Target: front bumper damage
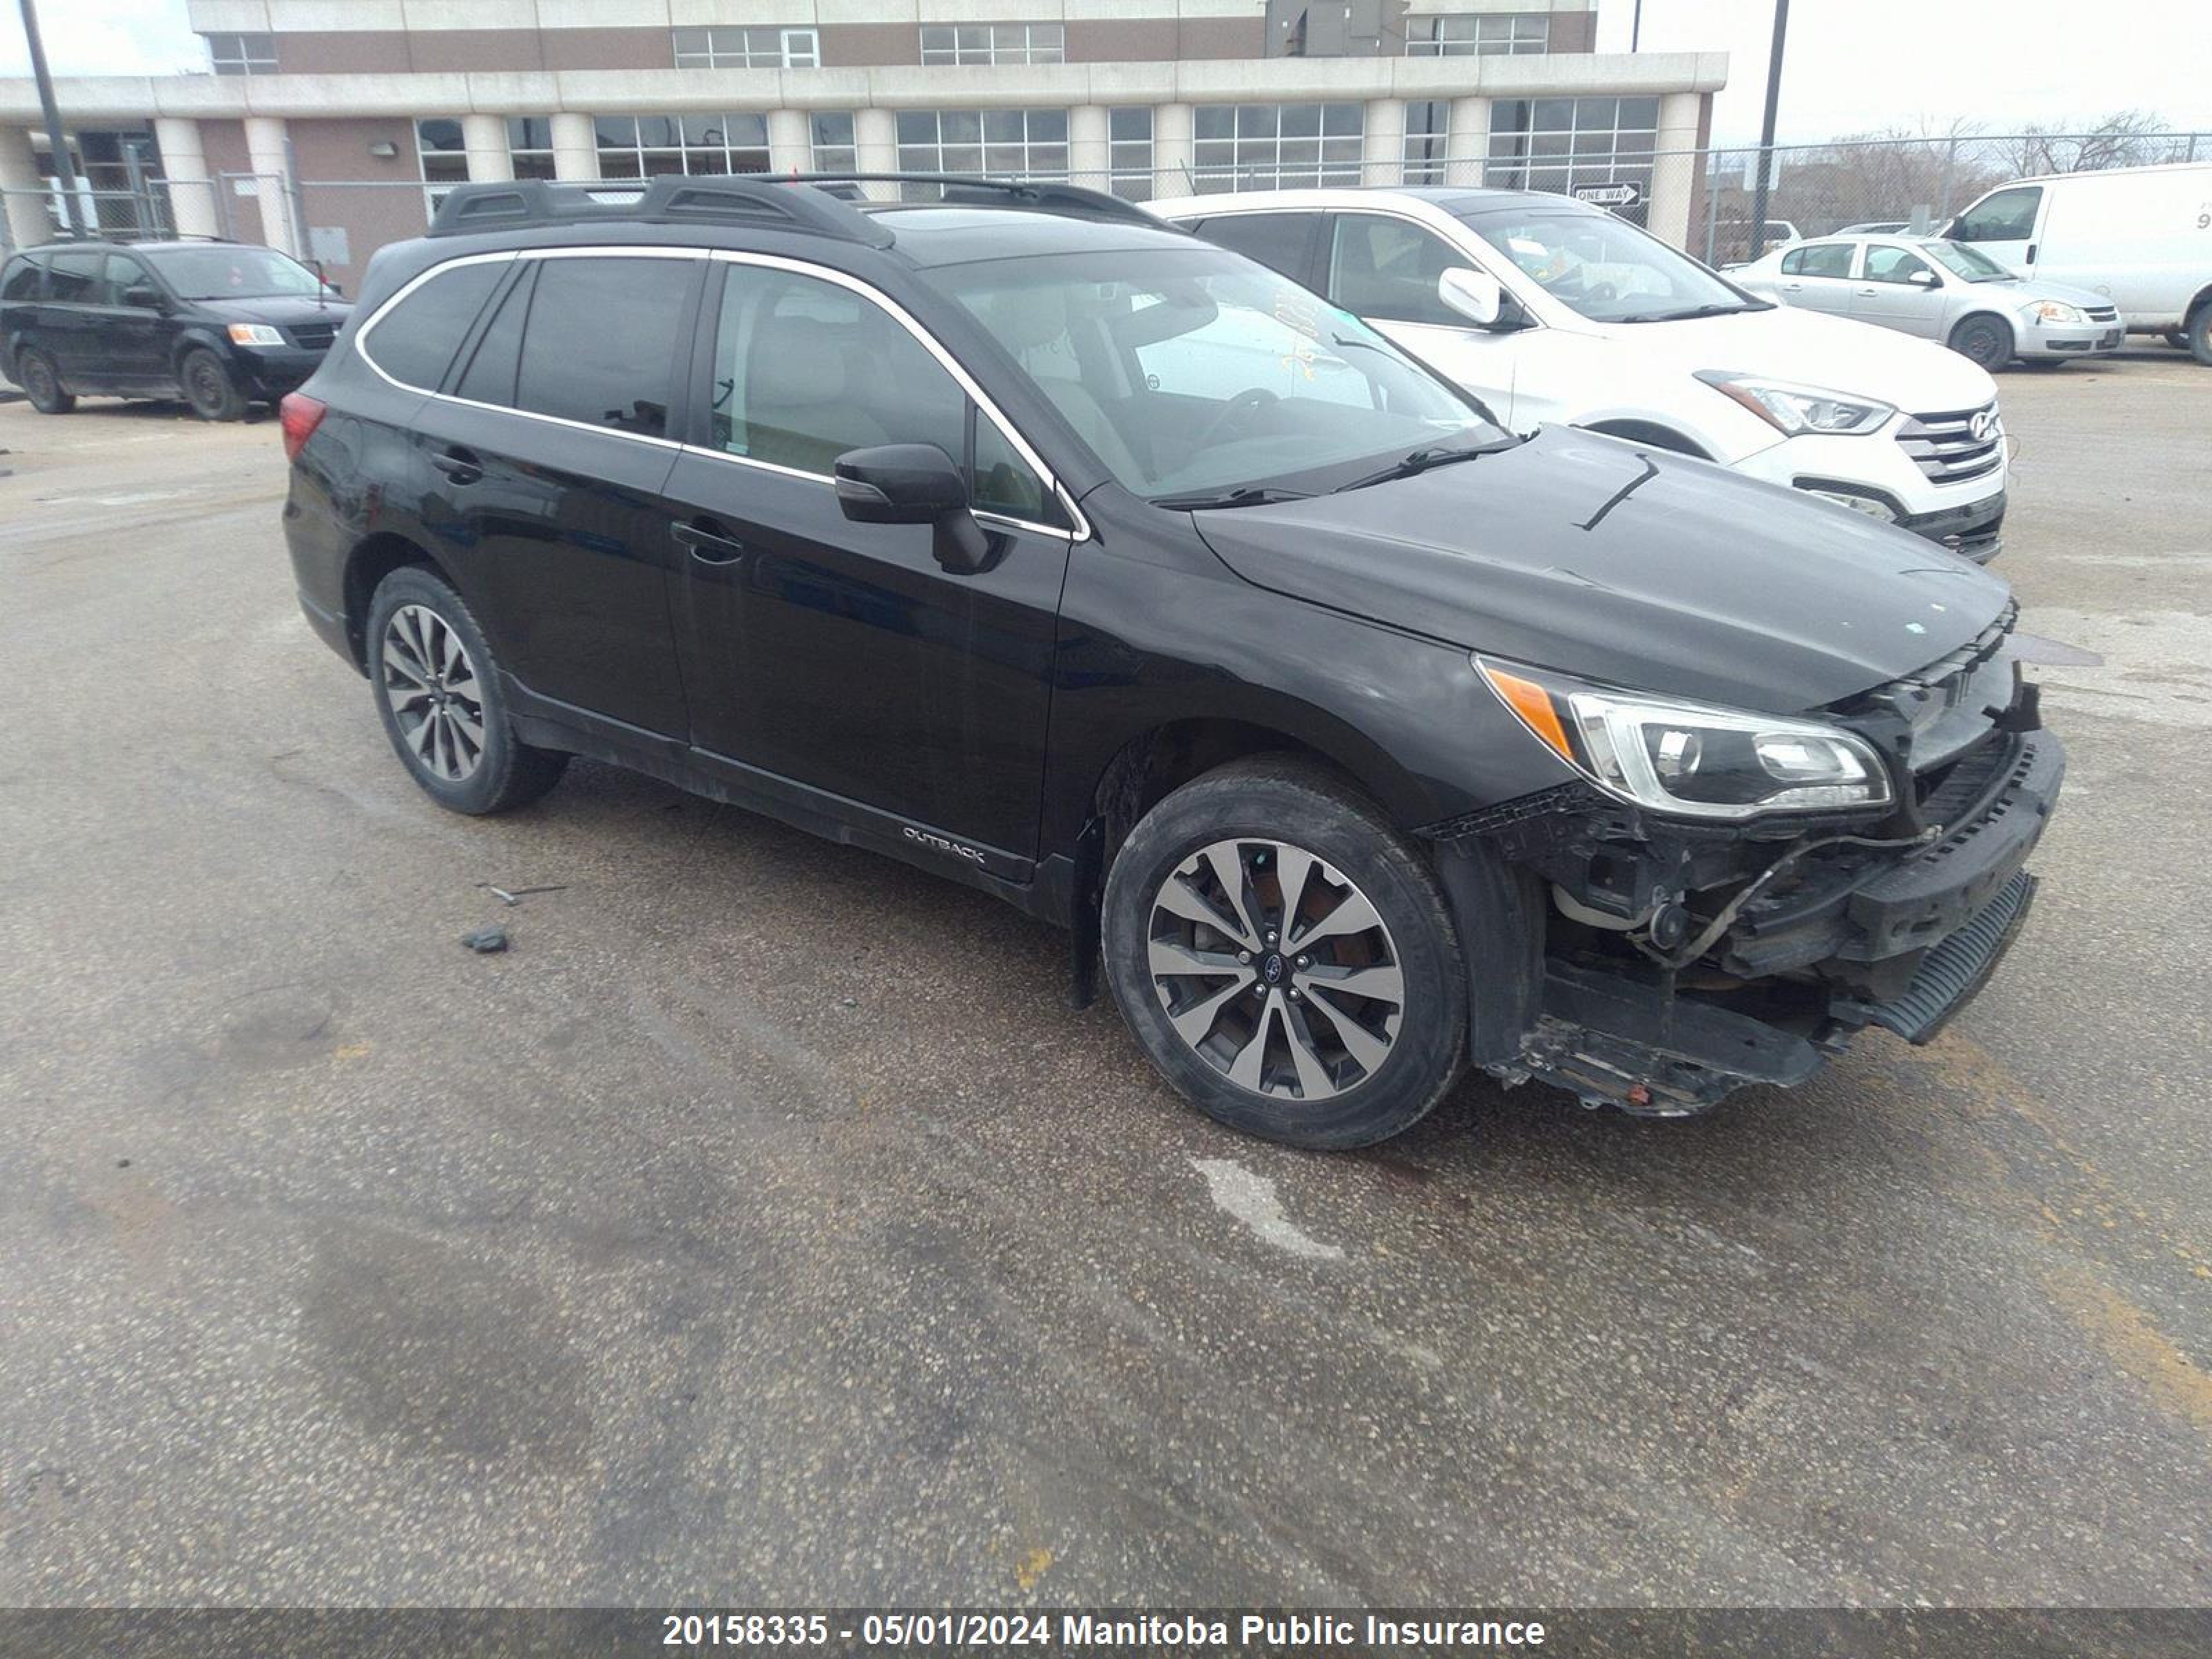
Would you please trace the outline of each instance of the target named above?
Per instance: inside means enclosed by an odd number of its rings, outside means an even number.
[[[1474,1059],[1509,1083],[1534,1078],[1569,1089],[1586,1103],[1669,1116],[1700,1112],[1743,1085],[1800,1085],[1865,1027],[1880,1025],[1917,1044],[1929,1041],[1987,983],[2026,921],[2036,891],[2026,865],[2056,805],[2065,769],[2062,745],[2039,725],[2033,688],[2020,684],[1998,631],[1996,644],[1953,677],[1966,685],[1984,665],[2012,679],[2011,703],[1961,750],[1933,714],[1893,732],[1901,805],[1888,822],[1764,823],[1717,829],[1664,821],[1575,783],[1429,829],[1443,852],[1495,861],[1547,890],[1547,902],[1523,906],[1523,921],[1543,934],[1513,1042],[1475,1032]],[[1911,770],[1913,738],[1941,762]]]

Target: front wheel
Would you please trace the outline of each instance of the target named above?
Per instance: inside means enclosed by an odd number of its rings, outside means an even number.
[[[1168,795],[1136,825],[1114,860],[1105,893],[1102,933],[1109,980],[1125,1018],[1150,1060],[1185,1098],[1229,1127],[1310,1149],[1344,1149],[1372,1144],[1406,1130],[1430,1111],[1456,1077],[1464,1051],[1468,994],[1458,939],[1432,872],[1377,808],[1323,769],[1291,757],[1266,757],[1226,765]]]
[[[564,771],[568,756],[524,744],[511,731],[496,664],[480,628],[459,594],[436,574],[410,565],[386,575],[373,596],[366,629],[369,674],[380,716],[395,750],[419,786],[440,805],[457,812],[479,816],[507,811],[536,799],[552,787]]]
[[[1950,348],[1992,374],[2005,366],[2014,357],[2014,342],[2011,328],[1999,318],[1976,315],[1962,321],[1953,332],[1948,342]]]
[[[179,368],[179,382],[185,398],[196,416],[208,422],[234,422],[243,417],[246,400],[223,363],[212,350],[198,347],[186,353]]]
[[[44,415],[60,415],[69,413],[76,408],[76,398],[64,389],[53,363],[40,352],[26,349],[19,355],[16,366],[16,377],[33,410]]]
[[[2199,305],[2190,319],[2184,331],[2187,348],[2198,364],[2212,366],[2212,300]]]

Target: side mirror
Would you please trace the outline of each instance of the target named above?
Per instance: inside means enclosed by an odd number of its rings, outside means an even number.
[[[163,301],[158,290],[150,285],[141,283],[126,288],[120,296],[124,306],[158,312],[163,309]]]
[[[1500,284],[1495,278],[1466,267],[1454,267],[1443,271],[1437,281],[1437,296],[1442,304],[1481,327],[1491,327],[1499,321],[1505,299]]]
[[[854,522],[884,524],[931,524],[935,529],[934,555],[942,567],[953,574],[971,574],[982,569],[990,554],[990,540],[972,516],[967,485],[961,471],[945,451],[931,444],[897,444],[855,449],[838,457],[834,465],[836,490],[843,515]]]
[[[1933,289],[1939,286],[1939,279],[1934,271],[1924,269],[1910,273],[1907,279],[1911,284],[1923,289]]]

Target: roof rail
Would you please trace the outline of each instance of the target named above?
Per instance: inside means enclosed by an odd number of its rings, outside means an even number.
[[[428,233],[432,237],[605,221],[662,223],[732,222],[818,234],[878,247],[890,246],[890,228],[825,192],[787,189],[788,175],[666,175],[643,180],[550,181],[539,179],[454,185],[446,195]]]
[[[805,172],[779,176],[786,182],[818,185],[875,182],[939,185],[944,202],[969,204],[1000,202],[1008,205],[1069,216],[1109,219],[1170,231],[1182,229],[1157,217],[1133,203],[1108,192],[1060,182],[1000,179],[974,174],[897,172]]]

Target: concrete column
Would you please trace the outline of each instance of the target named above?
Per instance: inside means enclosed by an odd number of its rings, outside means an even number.
[[[1153,163],[1155,173],[1155,197],[1164,199],[1197,193],[1189,172],[1193,160],[1193,112],[1188,104],[1171,103],[1155,106],[1153,125]]]
[[[1490,99],[1480,96],[1466,96],[1451,100],[1446,150],[1448,159],[1443,182],[1455,185],[1479,185],[1483,183],[1484,162],[1487,156],[1489,142]]]
[[[282,118],[249,116],[244,124],[251,169],[256,175],[263,240],[268,246],[298,257],[304,257],[305,248],[295,222],[288,129]]]
[[[1069,165],[1073,183],[1101,190],[1110,188],[1110,157],[1108,110],[1105,106],[1088,104],[1071,107],[1068,112]]]
[[[207,166],[198,122],[191,118],[156,118],[154,125],[173,221],[180,236],[212,238],[221,234],[220,211],[215,195],[218,187]]]
[[[778,109],[768,112],[767,128],[771,171],[779,173],[811,171],[812,162],[809,118],[806,111],[793,109]]]
[[[1406,101],[1395,99],[1371,99],[1366,105],[1364,159],[1361,183],[1366,185],[1396,186],[1403,182],[1403,162],[1407,114]]]
[[[28,133],[19,128],[0,127],[0,192],[4,192],[9,245],[20,248],[52,240],[53,233],[42,182],[35,167],[33,149]]]
[[[1692,153],[1698,141],[1700,96],[1692,91],[1667,94],[1661,99],[1650,198],[1644,224],[1652,234],[1676,248],[1688,247],[1691,232],[1690,215],[1698,158]]]
[[[510,182],[514,177],[505,117],[472,112],[462,118],[464,148],[470,181]]]
[[[591,116],[565,112],[553,114],[550,122],[556,180],[593,180],[599,177],[594,125]]]
[[[859,172],[893,172],[898,170],[896,112],[887,108],[865,107],[855,112],[856,157]],[[896,200],[898,197],[898,185],[872,182],[861,187],[872,200]]]

